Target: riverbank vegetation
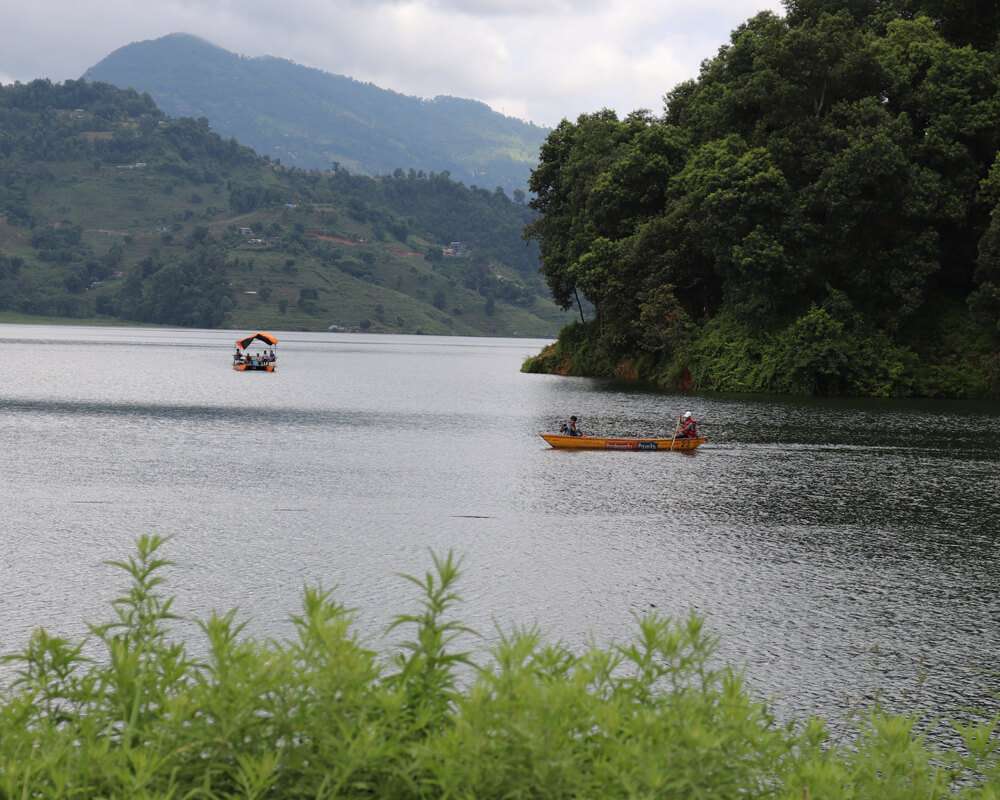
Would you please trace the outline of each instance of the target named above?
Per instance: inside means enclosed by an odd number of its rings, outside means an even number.
[[[569,309],[582,297],[593,304],[592,319],[564,332],[558,344],[525,365],[525,370],[641,378],[669,388],[888,396],[1000,396],[1000,20],[994,4],[924,0],[786,0],[786,17],[762,12],[739,27],[715,57],[704,62],[699,77],[669,91],[662,116],[638,110],[624,119],[607,110],[563,122],[547,139],[531,183],[540,217],[528,230],[541,244],[543,271],[557,301]]]
[[[17,677],[0,695],[0,798],[598,798],[880,798],[995,798],[1000,796],[999,719],[955,726],[963,746],[954,752],[937,749],[921,736],[914,719],[873,713],[850,748],[830,741],[818,719],[796,726],[778,725],[765,706],[751,698],[738,675],[713,660],[713,640],[696,617],[679,622],[652,615],[637,620],[634,639],[623,645],[574,652],[529,630],[507,631],[486,660],[475,661],[463,648],[472,636],[455,618],[457,566],[452,556],[437,560],[424,578],[413,579],[419,598],[417,611],[397,616],[393,627],[408,635],[393,658],[381,659],[352,630],[352,612],[326,591],[308,587],[289,642],[264,641],[250,637],[234,611],[199,622],[206,655],[197,657],[170,632],[180,624],[163,592],[162,540],[143,536],[135,556],[117,565],[131,577],[127,591],[113,603],[112,620],[91,627],[90,643],[72,642],[37,630],[23,652],[7,658]]]

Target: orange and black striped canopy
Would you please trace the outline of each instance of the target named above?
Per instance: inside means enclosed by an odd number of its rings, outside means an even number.
[[[259,340],[271,346],[278,345],[278,339],[271,334],[266,332],[257,332],[247,336],[236,341],[236,347],[239,349],[244,349],[250,346],[255,340]]]

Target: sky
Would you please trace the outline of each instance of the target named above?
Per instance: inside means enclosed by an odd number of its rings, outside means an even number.
[[[761,10],[781,11],[780,0],[459,0],[158,0],[152,4],[129,0],[42,0],[34,3],[0,0],[0,83],[46,77],[56,80],[75,78],[113,50],[131,42],[178,32],[195,34],[225,48],[249,56],[274,55],[412,95],[431,97],[442,94],[482,100],[501,112],[545,125],[607,107],[624,114],[641,107],[661,112],[663,95],[679,82],[697,75],[699,64],[726,42],[732,29]]]

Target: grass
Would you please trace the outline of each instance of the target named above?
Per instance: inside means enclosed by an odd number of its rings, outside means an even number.
[[[177,618],[163,590],[162,539],[140,537],[135,555],[114,565],[128,575],[129,587],[113,604],[110,620],[91,626],[90,643],[72,642],[36,630],[24,651],[5,658],[17,675],[0,697],[0,798],[460,798],[879,798],[1000,798],[997,718],[956,728],[965,745],[961,752],[937,751],[921,737],[912,718],[872,714],[853,748],[834,745],[815,718],[797,727],[776,725],[766,706],[750,698],[738,674],[714,663],[714,642],[696,616],[678,622],[652,614],[637,620],[632,643],[577,652],[543,640],[534,629],[507,632],[486,661],[475,663],[462,644],[475,635],[456,620],[458,565],[453,557],[437,558],[425,576],[407,578],[417,592],[416,610],[398,615],[391,627],[409,634],[396,653],[385,659],[364,646],[352,629],[353,612],[326,591],[306,587],[290,642],[261,641],[248,636],[234,611],[198,622],[208,655],[199,660],[167,632]]]

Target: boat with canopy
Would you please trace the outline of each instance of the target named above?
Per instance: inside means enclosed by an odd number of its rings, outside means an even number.
[[[274,372],[276,368],[276,355],[274,349],[278,343],[278,339],[272,334],[265,332],[257,332],[237,340],[232,366],[235,371],[261,371]]]
[[[554,448],[561,449],[608,450],[629,451],[693,451],[708,440],[704,437],[692,438],[649,438],[605,437],[540,433],[541,438]]]

